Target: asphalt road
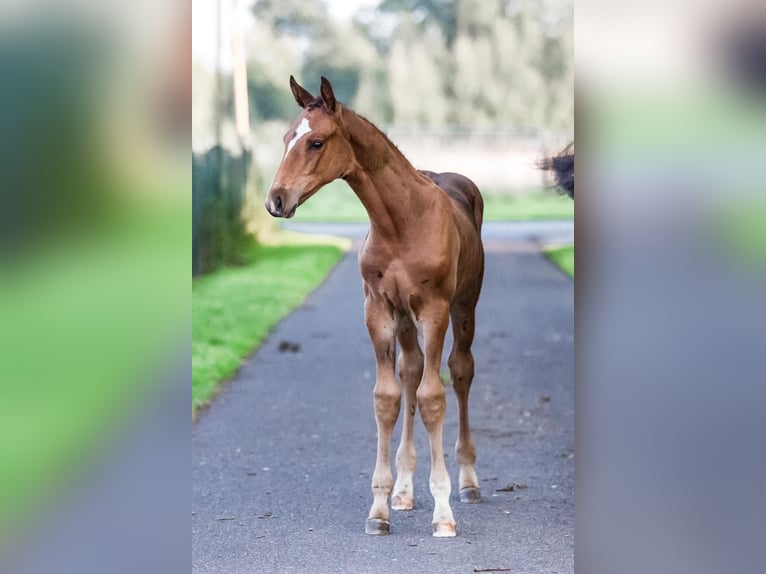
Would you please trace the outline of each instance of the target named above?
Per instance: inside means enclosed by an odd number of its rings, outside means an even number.
[[[458,503],[453,446],[457,431],[455,395],[449,390],[445,436],[448,468],[453,482],[453,507],[459,532],[455,539],[436,539],[431,536],[432,500],[427,488],[429,462],[426,432],[419,421],[414,429],[419,461],[415,476],[415,510],[392,513],[389,537],[365,536],[364,523],[371,502],[370,479],[374,464],[376,435],[372,404],[374,361],[363,320],[361,282],[354,252],[350,253],[298,310],[284,320],[202,415],[192,429],[192,483],[193,573],[430,573],[491,571],[562,573],[574,572],[574,501],[573,282],[543,257],[528,235],[505,235],[490,228],[486,236],[487,259],[485,281],[478,309],[475,355],[476,367],[470,410],[483,503],[469,506]],[[393,449],[398,441],[400,422],[394,434]]]

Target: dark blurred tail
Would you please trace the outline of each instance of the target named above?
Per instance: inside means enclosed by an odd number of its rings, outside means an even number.
[[[557,156],[545,158],[539,162],[538,167],[544,170],[553,172],[555,185],[561,193],[566,193],[570,198],[574,199],[574,142],[570,142]]]

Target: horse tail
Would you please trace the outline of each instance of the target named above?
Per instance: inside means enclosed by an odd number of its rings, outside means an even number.
[[[538,163],[538,167],[543,170],[553,172],[555,186],[560,192],[565,194],[574,200],[574,140],[555,156],[545,158]]]
[[[474,194],[472,203],[473,211],[474,222],[477,230],[480,234],[481,231],[483,219],[484,204],[482,195],[477,187],[475,187],[476,192]]]

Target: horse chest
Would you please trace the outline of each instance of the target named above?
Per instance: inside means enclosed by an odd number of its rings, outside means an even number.
[[[422,265],[412,265],[401,259],[383,260],[372,258],[360,258],[360,268],[365,288],[365,296],[383,302],[393,311],[410,315],[416,318],[419,314],[423,301],[430,299],[439,285],[443,283],[442,273],[434,266]]]

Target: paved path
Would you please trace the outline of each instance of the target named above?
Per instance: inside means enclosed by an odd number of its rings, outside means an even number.
[[[485,284],[479,305],[475,346],[476,372],[471,398],[471,419],[478,455],[477,465],[484,501],[477,505],[452,504],[459,530],[455,539],[435,539],[430,536],[432,503],[427,487],[429,466],[426,432],[419,421],[414,429],[419,461],[415,476],[415,511],[392,513],[389,537],[367,537],[362,531],[371,500],[370,480],[375,458],[375,426],[372,407],[374,361],[362,316],[362,291],[355,253],[349,253],[316,292],[277,328],[193,427],[192,481],[193,573],[423,573],[466,572],[505,568],[512,573],[573,573],[574,394],[573,389],[573,282],[545,260],[532,243],[498,236],[486,237],[488,251]],[[449,390],[445,432],[447,459],[455,500],[457,471],[452,448],[457,431],[455,395]],[[279,350],[283,340],[300,345],[298,352]],[[498,491],[514,483],[526,486],[512,491]]]

